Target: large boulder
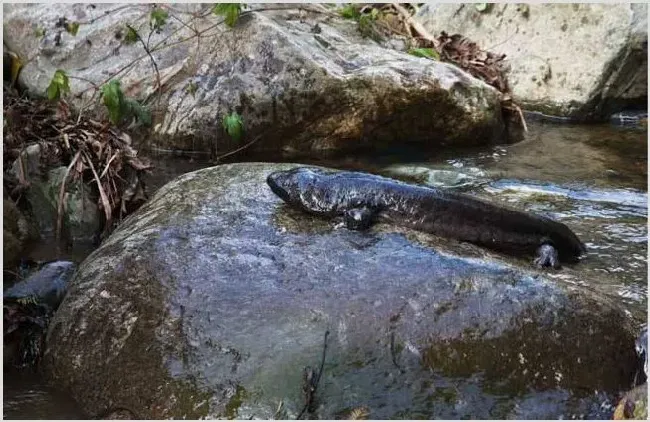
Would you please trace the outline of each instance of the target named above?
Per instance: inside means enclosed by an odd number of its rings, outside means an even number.
[[[160,32],[149,35],[149,5],[117,5],[113,4],[81,5],[23,5],[4,5],[5,43],[20,56],[32,58],[21,72],[20,81],[35,94],[44,93],[56,68],[65,69],[71,76],[72,93],[86,92],[82,99],[71,98],[80,104],[92,94],[90,82],[101,85],[119,70],[125,91],[130,95],[152,100],[156,146],[167,148],[212,151],[218,155],[235,149],[263,134],[262,141],[252,143],[249,148],[296,152],[382,147],[396,143],[411,143],[434,147],[446,144],[473,145],[505,140],[506,130],[501,111],[499,92],[454,66],[417,57],[382,47],[358,34],[355,23],[319,14],[280,10],[244,14],[234,29],[214,25],[222,19],[208,13],[205,18],[191,17],[202,5],[164,6],[180,20],[170,18]],[[158,78],[141,43],[125,44],[126,24],[133,25],[148,41],[165,87],[160,97],[151,89]],[[234,111],[243,116],[246,136],[238,143],[225,135],[221,118]],[[70,22],[81,22],[77,35],[73,36],[55,25],[63,16]],[[48,28],[41,39],[33,33],[37,28]],[[191,26],[202,32],[198,43]],[[190,19],[193,25],[181,23]]]
[[[508,78],[514,97],[524,108],[555,116],[601,120],[624,108],[637,106],[645,109],[647,102],[647,4],[495,4],[483,11],[471,4],[431,4],[420,9],[417,19],[434,34],[444,31],[450,34],[459,33],[478,43],[482,48],[506,54],[510,68]]]
[[[162,187],[151,201],[129,217],[79,268],[49,329],[44,371],[55,384],[70,391],[89,415],[111,407],[126,407],[142,418],[296,418],[305,404],[302,379],[305,366],[318,367],[323,353],[325,332],[330,330],[323,374],[317,387],[313,413],[320,418],[349,417],[351,409],[367,409],[372,418],[517,418],[600,417],[612,415],[602,403],[632,382],[635,370],[634,334],[628,318],[606,299],[576,285],[562,286],[533,271],[487,258],[483,250],[382,224],[367,232],[354,232],[288,208],[267,186],[264,179],[272,171],[289,168],[293,165],[252,164],[222,165],[189,173]],[[459,258],[454,252],[460,251],[474,258]]]

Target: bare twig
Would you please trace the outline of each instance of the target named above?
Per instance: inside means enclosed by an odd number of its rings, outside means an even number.
[[[513,103],[512,105],[518,113],[519,117],[520,117],[523,128],[526,133],[528,132],[527,124],[526,123],[523,113],[521,109],[518,105]]]
[[[110,203],[104,190],[99,177],[89,156],[85,152],[83,153],[96,180],[100,196],[103,206],[106,217],[106,222],[105,231],[111,226],[112,216],[112,211]]]
[[[304,414],[312,406],[314,397],[324,368],[327,348],[327,342],[329,334],[329,330],[325,331],[322,357],[319,370],[317,376],[310,367],[306,367],[304,371],[304,383],[303,388],[305,395],[305,404],[296,419],[299,420]]]
[[[412,18],[412,17],[408,11],[398,3],[391,3],[392,5],[404,19],[406,24],[412,28],[424,39],[430,42],[439,53],[440,42],[431,34],[426,30],[422,24]]]
[[[14,276],[19,280],[21,280],[24,278],[18,273],[7,269],[3,269],[4,274],[5,273],[8,273]]]
[[[104,177],[108,171],[110,167],[111,162],[119,155],[119,151],[118,151],[114,154],[113,154],[106,164],[104,170],[103,169],[101,176],[100,174],[100,179]]]
[[[24,149],[23,148],[18,155],[19,172],[18,177],[20,185],[26,186],[28,183],[25,176],[25,171],[23,157],[23,153]]]
[[[199,36],[199,31],[194,27],[188,26],[190,25],[175,15],[173,14],[170,15],[170,16],[177,21],[182,25],[192,32],[194,32],[194,36]]]
[[[262,135],[258,135],[251,141],[241,147],[236,149],[236,150],[226,153],[216,157],[216,160],[219,160],[237,153],[243,150],[259,140],[260,139]]]
[[[105,11],[104,14],[96,17],[87,21],[78,21],[79,25],[86,24],[91,24],[102,18],[106,17],[115,12],[129,8],[142,6],[141,5],[133,4],[128,4],[126,5],[117,7],[114,9]]]
[[[78,76],[68,75],[68,78],[80,80],[89,84],[94,88],[99,90],[99,86],[94,82],[93,81],[83,77]]]
[[[196,37],[211,37],[218,34],[205,35],[212,30],[224,23],[225,19],[222,19],[214,24],[200,31],[192,30],[193,35],[183,38],[168,44],[167,41],[186,27],[182,26],[176,29],[152,47],[144,54],[134,59],[115,72],[110,75],[97,85],[101,86],[107,83],[112,79],[118,76],[133,66],[138,62],[144,58],[149,57],[154,53],[159,51],[179,45],[192,40]],[[266,7],[253,10],[244,11],[240,14],[240,18],[255,12],[260,12],[278,10],[287,10],[296,9],[300,7]],[[211,12],[206,13],[198,16],[194,16],[187,24],[192,23],[197,19],[207,17]],[[323,14],[328,14],[330,13],[314,9],[305,9],[311,12]],[[79,93],[82,94],[89,90],[95,88],[91,86]]]
[[[63,219],[64,211],[64,204],[66,183],[69,173],[76,163],[80,156],[81,152],[79,149],[68,166],[61,182],[61,186],[59,191],[57,213],[56,239],[60,240],[61,231]]]
[[[273,419],[277,419],[279,416],[282,409],[284,403],[283,400],[280,400],[278,407],[274,415]]]
[[[148,45],[148,40],[146,44],[145,42],[134,28],[127,24],[127,28],[135,33],[137,38],[141,43],[152,63],[153,67],[155,71],[157,80],[159,93],[158,100],[159,102],[162,95],[162,84],[159,70],[156,62],[152,55]],[[150,37],[153,32],[152,29],[148,37]]]

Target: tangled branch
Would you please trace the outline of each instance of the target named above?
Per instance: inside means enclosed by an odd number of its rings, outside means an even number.
[[[40,148],[40,161],[44,168],[62,164],[66,165],[65,174],[58,192],[56,234],[60,237],[65,209],[65,197],[66,187],[69,181],[87,182],[96,184],[99,196],[98,205],[105,215],[105,231],[109,231],[116,215],[121,220],[131,210],[137,208],[146,198],[144,186],[140,176],[151,169],[152,165],[147,159],[139,157],[137,151],[132,147],[130,137],[107,122],[103,123],[90,119],[79,119],[73,114],[65,101],[60,100],[56,109],[49,101],[19,97],[15,91],[5,90],[4,94],[5,114],[7,124],[3,141],[4,151],[4,166],[9,169],[15,159],[21,165],[25,149],[31,145],[39,144]],[[5,186],[9,188],[10,196],[16,195],[30,185],[23,167],[17,186],[6,186],[10,178],[5,177]]]

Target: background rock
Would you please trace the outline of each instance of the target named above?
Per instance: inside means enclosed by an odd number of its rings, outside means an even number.
[[[389,176],[395,178],[405,178],[421,184],[441,188],[454,188],[461,189],[480,185],[488,182],[487,173],[477,168],[472,168],[454,169],[450,166],[434,166],[423,163],[420,165],[415,165],[393,164],[381,170]]]
[[[9,300],[24,299],[30,298],[39,303],[47,304],[53,309],[57,308],[65,295],[69,281],[76,269],[76,264],[69,261],[54,261],[46,264],[36,272],[30,275],[28,278],[17,283],[3,292],[3,296],[5,301]]]
[[[250,148],[294,152],[385,147],[394,144],[416,144],[431,147],[449,144],[473,145],[506,140],[498,91],[455,67],[384,48],[373,41],[361,38],[354,23],[322,15],[298,14],[296,10],[258,12],[242,16],[234,31],[222,27],[206,32],[213,37],[175,44],[193,33],[171,17],[160,34],[152,34],[151,46],[166,40],[170,47],[153,53],[166,89],[154,108],[155,145],[165,148],[210,151],[218,155],[235,149],[263,134],[263,142],[256,143]],[[19,80],[34,93],[43,94],[56,68],[63,68],[71,75],[102,85],[109,75],[141,57],[137,64],[120,75],[126,92],[137,97],[154,99],[151,88],[156,76],[140,44],[122,45],[127,22],[147,35],[150,5],[4,5],[5,41],[18,55],[36,58],[25,65]],[[244,117],[246,136],[238,144],[223,133],[222,117],[235,110]],[[62,30],[49,30],[42,39],[34,35],[35,28],[51,28],[63,16],[82,23],[76,38]],[[198,31],[207,29],[221,19],[211,15],[196,21]],[[188,18],[199,5],[174,5],[175,13]],[[72,92],[78,92],[90,86],[86,81],[70,78]],[[60,46],[56,46],[56,32],[60,32]]]
[[[38,238],[38,232],[34,224],[22,214],[13,201],[4,198],[3,203],[3,264],[4,268],[8,268],[17,263],[28,242]]]
[[[433,35],[445,30],[449,34],[459,33],[476,42],[483,48],[506,54],[510,67],[508,78],[514,97],[524,108],[552,115],[584,119],[604,119],[627,106],[647,107],[647,4],[496,4],[485,12],[479,12],[472,4],[436,4],[422,7],[417,18]]]
[[[72,241],[89,241],[95,238],[101,229],[100,213],[95,195],[91,189],[77,180],[67,180],[66,187],[63,224],[62,233]],[[25,197],[30,205],[32,214],[39,225],[43,233],[52,234],[56,229],[58,214],[59,195],[62,181],[66,173],[66,167],[58,167],[48,171],[45,179],[33,179]]]
[[[132,215],[81,265],[51,325],[44,360],[45,371],[55,384],[70,391],[88,413],[113,405],[128,408],[144,418],[174,417],[295,418],[303,407],[302,374],[304,366],[319,367],[325,330],[330,331],[326,362],[317,393],[315,416],[330,419],[365,405],[373,418],[540,418],[609,416],[600,403],[633,381],[636,359],[631,321],[609,301],[581,287],[548,281],[542,274],[500,263],[482,250],[465,245],[477,258],[458,258],[446,252],[452,242],[382,224],[365,233],[333,228],[334,224],[287,208],[269,189],[264,180],[271,171],[289,168],[293,165],[239,164],[219,166],[189,173],[162,187],[153,199]],[[283,414],[276,414],[280,401]]]

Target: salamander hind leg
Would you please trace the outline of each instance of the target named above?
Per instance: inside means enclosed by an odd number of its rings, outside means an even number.
[[[372,224],[376,213],[372,209],[365,207],[360,208],[354,208],[347,210],[344,214],[344,222],[347,228],[351,230],[365,230],[369,228]]]
[[[548,243],[544,243],[538,247],[537,251],[537,255],[534,260],[534,264],[540,268],[545,267],[551,267],[555,269],[559,269],[561,267],[558,256],[558,252],[556,248],[552,245]]]

